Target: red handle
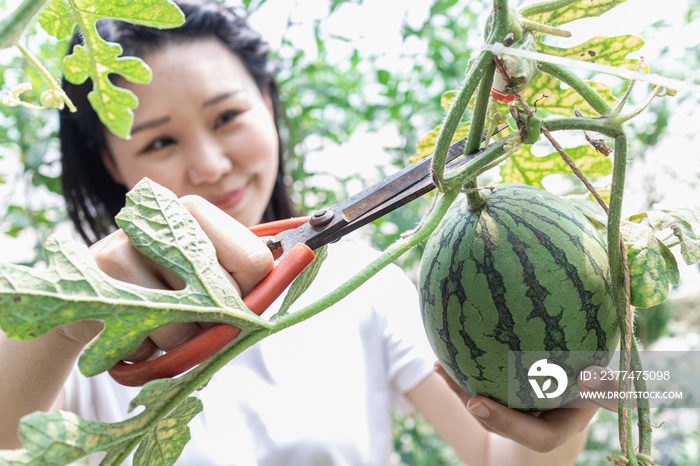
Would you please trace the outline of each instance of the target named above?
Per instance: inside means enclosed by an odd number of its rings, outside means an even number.
[[[151,380],[174,377],[194,367],[212,356],[229,344],[241,332],[238,327],[225,324],[216,324],[182,345],[155,359],[134,363],[120,361],[109,370],[111,377],[120,384],[128,386],[140,386]],[[314,252],[304,244],[296,244],[282,259],[270,273],[244,298],[244,302],[249,309],[260,316],[291,283],[314,259]],[[269,236],[298,226],[306,222],[309,218],[294,218],[255,226],[250,229],[259,236]]]

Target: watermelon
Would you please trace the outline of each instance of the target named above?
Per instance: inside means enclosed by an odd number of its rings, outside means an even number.
[[[577,373],[589,365],[607,365],[619,340],[617,321],[612,299],[606,248],[599,233],[585,217],[559,197],[539,188],[513,184],[502,184],[484,192],[482,205],[472,211],[466,196],[455,201],[427,243],[421,262],[419,283],[423,323],[432,348],[448,374],[471,395],[482,394],[519,410],[544,410],[561,406],[579,395],[576,383]],[[532,371],[539,370],[555,363],[568,377],[564,394],[555,398],[539,398],[531,380],[536,380],[543,394],[564,382],[552,377],[534,378]]]

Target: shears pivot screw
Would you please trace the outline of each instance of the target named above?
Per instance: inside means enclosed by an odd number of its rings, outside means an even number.
[[[328,224],[332,220],[335,215],[333,211],[325,209],[321,209],[313,213],[313,214],[309,220],[309,224],[315,228],[320,228]]]

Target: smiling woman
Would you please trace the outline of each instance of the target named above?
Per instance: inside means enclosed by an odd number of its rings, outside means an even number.
[[[105,130],[108,150],[101,155],[113,180],[129,189],[145,176],[170,189],[179,197],[194,193],[208,200],[247,226],[260,222],[272,192],[278,167],[278,146],[271,99],[261,94],[240,58],[233,54],[214,38],[175,44],[145,56],[153,71],[153,81],[147,85],[133,84],[121,80],[117,84],[133,91],[139,99],[140,105],[136,111],[132,139],[125,140]]]
[[[103,127],[88,101],[91,84],[74,85],[64,80],[64,88],[79,110],[76,114],[62,110],[60,133],[62,147],[63,191],[71,219],[84,240],[90,245],[115,229],[114,218],[123,205],[126,192],[144,175],[168,187],[179,196],[197,193],[247,225],[293,216],[294,212],[285,184],[283,156],[279,132],[280,105],[274,75],[275,67],[267,57],[269,46],[230,9],[220,9],[216,3],[182,2],[181,7],[188,16],[184,26],[173,30],[154,30],[119,22],[101,21],[97,26],[104,39],[122,44],[124,54],[144,57],[152,70],[152,82],[146,85],[133,84],[120,77],[116,78],[117,84],[130,90],[139,98],[140,104],[135,113],[131,139],[121,139]],[[71,47],[80,43],[77,35]],[[235,26],[231,28],[222,26],[228,23]]]

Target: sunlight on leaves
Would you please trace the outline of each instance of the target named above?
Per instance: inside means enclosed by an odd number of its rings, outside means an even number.
[[[557,151],[542,157],[537,157],[531,153],[531,146],[524,146],[520,151],[514,154],[502,164],[500,174],[504,183],[513,183],[526,184],[543,188],[542,181],[547,175],[559,174],[572,175],[572,171]],[[591,145],[585,145],[574,148],[566,149],[566,152],[581,170],[590,178],[609,175],[612,171],[612,164],[610,159],[597,153]]]
[[[628,59],[627,57],[630,53],[640,49],[644,44],[643,39],[637,36],[631,35],[623,35],[625,36],[608,37],[600,36],[594,37],[579,45],[567,48],[559,48],[540,43],[538,47],[540,52],[563,57],[634,70],[638,64],[638,59]],[[648,64],[644,64],[641,71],[644,72],[648,71]]]
[[[579,19],[599,16],[617,6],[625,2],[627,0],[582,0],[573,4],[550,12],[529,16],[528,18],[537,22],[554,26],[559,26],[573,21]]]
[[[433,154],[441,126],[438,126],[421,137],[416,145],[416,153],[410,157],[409,162],[411,164],[421,160]],[[458,126],[452,139],[451,144],[463,138],[467,137],[470,125],[468,124],[463,124]]]
[[[139,102],[131,92],[113,85],[109,77],[110,74],[117,74],[132,82],[141,84],[148,83],[151,77],[150,68],[139,58],[121,57],[122,50],[121,46],[105,42],[99,35],[95,27],[96,21],[109,18],[157,28],[170,28],[180,26],[185,19],[178,6],[167,0],[119,0],[108,2],[52,0],[41,13],[39,20],[42,27],[50,34],[59,39],[64,39],[70,36],[76,24],[84,25],[81,29],[85,44],[74,49],[73,53],[64,59],[64,77],[73,84],[81,84],[88,78],[92,80],[93,88],[88,97],[103,124],[115,134],[128,139],[133,121],[133,110]]]
[[[644,43],[640,37],[631,35],[612,37],[595,37],[581,44],[568,48],[558,48],[539,43],[538,48],[540,52],[572,59],[592,62],[627,69],[636,69],[638,65],[638,60],[626,58],[629,54],[640,49]],[[545,112],[567,116],[572,115],[574,109],[581,111],[584,116],[597,116],[598,114],[575,90],[569,87],[563,89],[559,80],[545,73],[540,73],[522,94],[523,98],[533,106],[536,101],[537,109]],[[607,85],[590,81],[587,83],[612,107],[616,106],[618,102]],[[641,68],[641,72],[648,72],[649,66],[645,62]]]

